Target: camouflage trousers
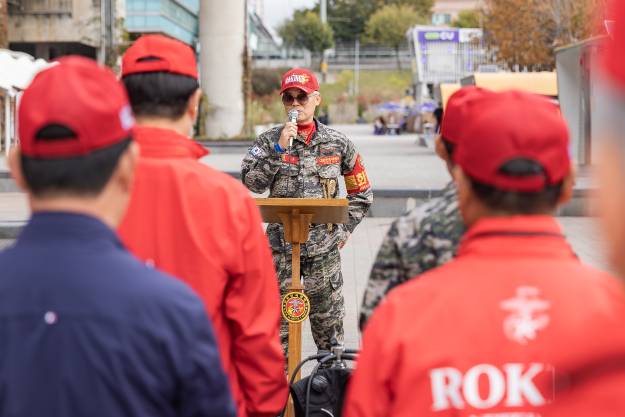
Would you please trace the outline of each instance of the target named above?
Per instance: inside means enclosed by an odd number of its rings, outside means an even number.
[[[309,317],[313,338],[318,350],[330,350],[332,337],[335,337],[341,344],[344,339],[343,321],[345,314],[344,298],[342,293],[343,281],[339,249],[335,249],[330,252],[321,256],[301,258],[301,272],[305,294],[310,298],[311,308]],[[273,252],[273,258],[280,284],[281,297],[288,292],[291,282],[292,269],[291,264],[291,256],[282,252]],[[280,331],[281,341],[286,357],[288,352],[288,322],[282,317]]]

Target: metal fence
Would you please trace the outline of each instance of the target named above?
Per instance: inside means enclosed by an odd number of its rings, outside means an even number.
[[[26,14],[72,14],[73,8],[73,0],[17,0],[9,3],[9,13],[13,15]]]
[[[331,69],[349,69],[353,68],[356,62],[356,57],[358,54],[358,62],[361,69],[368,70],[391,70],[397,68],[397,59],[403,69],[410,69],[412,65],[412,57],[409,45],[407,44],[401,46],[398,53],[392,48],[376,45],[358,45],[349,43],[351,44],[338,44],[328,53],[328,63]]]

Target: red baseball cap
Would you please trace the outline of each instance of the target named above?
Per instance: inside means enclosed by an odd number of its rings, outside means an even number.
[[[453,144],[457,144],[458,140],[465,125],[464,115],[467,106],[470,101],[490,93],[490,90],[486,90],[475,86],[468,86],[460,89],[450,96],[443,114],[443,118],[441,124],[441,134],[444,139]]]
[[[84,156],[96,150],[111,146],[131,136],[134,120],[125,90],[110,70],[87,58],[73,56],[59,59],[58,64],[39,73],[24,92],[19,107],[19,128],[20,146],[22,154],[30,157],[44,159],[67,158]],[[47,140],[38,138],[41,130],[54,125],[65,127],[75,134],[70,137]]]
[[[284,74],[282,78],[281,88],[280,92],[281,94],[286,90],[290,88],[299,88],[308,94],[319,90],[319,84],[314,74],[310,70],[301,68],[294,68]]]
[[[127,50],[123,56],[122,63],[122,77],[132,74],[154,72],[166,72],[183,75],[198,79],[198,69],[195,54],[191,47],[180,41],[161,35],[143,35]]]
[[[455,162],[472,178],[480,182],[503,190],[523,192],[539,192],[548,185],[554,185],[562,181],[570,171],[571,165],[569,154],[569,136],[567,127],[561,115],[558,107],[545,97],[518,91],[509,91],[498,93],[491,93],[475,99],[468,108],[458,148],[454,155]],[[514,176],[500,171],[504,164],[515,159],[528,159],[536,162],[542,167],[543,172],[528,176]]]

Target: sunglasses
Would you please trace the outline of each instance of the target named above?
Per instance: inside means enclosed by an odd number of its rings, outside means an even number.
[[[291,105],[293,104],[296,99],[298,103],[302,105],[306,105],[308,103],[310,96],[317,94],[316,93],[316,92],[311,93],[310,95],[303,92],[295,96],[290,95],[292,94],[284,93],[282,96],[282,100],[283,104],[287,105]]]

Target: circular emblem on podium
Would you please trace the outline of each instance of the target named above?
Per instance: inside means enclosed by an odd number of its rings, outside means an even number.
[[[307,296],[301,292],[289,292],[282,298],[282,314],[285,319],[286,320],[291,323],[299,323],[303,321],[308,317],[310,310],[310,302]]]

